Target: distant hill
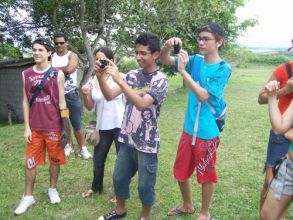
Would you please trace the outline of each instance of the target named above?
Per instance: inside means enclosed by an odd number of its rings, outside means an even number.
[[[254,52],[253,53],[265,55],[276,54],[289,55],[293,55],[293,51],[288,52],[288,48],[275,48],[259,47],[244,47],[250,51]]]

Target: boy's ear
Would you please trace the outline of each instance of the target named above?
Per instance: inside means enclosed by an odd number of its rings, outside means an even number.
[[[223,45],[224,41],[222,38],[221,40],[217,41],[217,47],[219,47]]]
[[[160,53],[161,52],[157,51],[153,53],[153,56],[155,60],[159,58],[160,54]]]

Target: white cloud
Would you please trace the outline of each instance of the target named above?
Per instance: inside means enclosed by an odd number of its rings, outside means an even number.
[[[238,43],[249,46],[272,47],[289,47],[291,44],[291,40],[293,37],[293,12],[293,0],[247,0],[245,6],[237,10],[237,15],[240,21],[244,19],[253,18],[257,18],[259,23],[256,27],[248,29],[247,33],[244,36],[240,37]]]

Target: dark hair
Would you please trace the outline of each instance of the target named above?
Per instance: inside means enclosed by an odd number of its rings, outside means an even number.
[[[95,57],[97,53],[100,52],[104,54],[107,58],[114,61],[114,54],[112,50],[110,48],[106,47],[102,47],[94,50],[94,55]]]
[[[34,45],[37,44],[43,45],[46,49],[48,51],[53,51],[54,49],[54,48],[50,40],[48,39],[43,38],[39,38],[35,40],[32,42],[32,49]]]
[[[222,40],[223,42],[219,48],[217,49],[221,50],[224,45],[225,30],[224,29],[221,25],[215,22],[211,22],[201,28],[200,32],[208,32],[213,34],[216,40],[217,41],[218,41]]]
[[[55,38],[60,38],[60,37],[64,38],[65,41],[68,41],[68,39],[66,35],[62,33],[57,33],[59,34],[55,34],[53,38],[55,41]]]
[[[160,42],[159,38],[156,34],[149,32],[144,32],[139,35],[135,42],[135,44],[140,44],[144,46],[148,46],[149,50],[153,53],[158,51],[159,53],[160,51]]]
[[[211,22],[207,24],[208,25],[203,26],[200,32],[209,32],[217,35],[224,38],[225,34],[224,28],[219,24],[215,22]]]

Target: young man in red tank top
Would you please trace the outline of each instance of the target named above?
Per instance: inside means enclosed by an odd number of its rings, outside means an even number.
[[[63,148],[67,141],[69,133],[69,122],[68,117],[69,113],[66,104],[64,96],[64,76],[63,72],[51,67],[50,62],[51,51],[52,46],[49,40],[40,38],[34,41],[32,45],[33,53],[33,57],[35,62],[34,66],[23,71],[23,109],[25,130],[24,137],[26,144],[26,163],[25,186],[25,192],[17,208],[14,212],[17,215],[21,215],[30,207],[35,203],[33,192],[36,175],[36,166],[45,164],[46,149],[49,155],[50,165],[49,171],[50,175],[50,187],[48,190],[49,199],[51,204],[60,203],[60,198],[56,189],[58,177],[60,169],[60,165],[66,163],[66,159]],[[38,88],[47,73],[48,74],[42,89]],[[34,95],[38,89],[39,91],[38,95]]]

